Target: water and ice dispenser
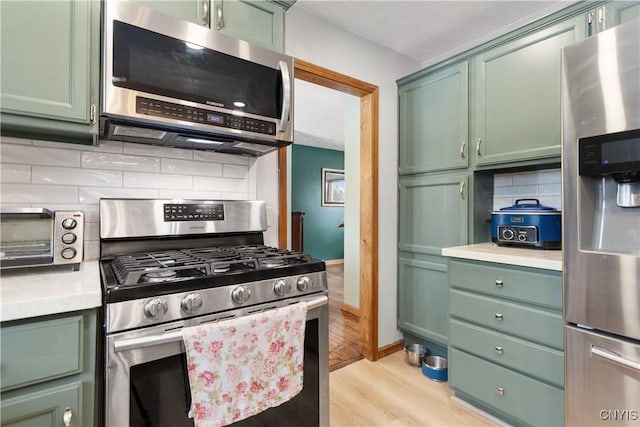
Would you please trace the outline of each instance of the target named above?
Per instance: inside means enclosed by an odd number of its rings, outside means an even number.
[[[580,247],[584,250],[622,252],[640,252],[640,165],[640,129],[578,139],[579,162],[578,167],[578,227],[580,235]]]

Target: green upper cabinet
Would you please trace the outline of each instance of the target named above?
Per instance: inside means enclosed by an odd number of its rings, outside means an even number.
[[[210,26],[210,0],[133,0],[134,2],[142,5],[159,12],[184,20],[208,27]]]
[[[636,1],[613,1],[603,5],[588,13],[587,19],[589,27],[589,35],[609,29],[621,24],[640,17],[640,2]]]
[[[1,25],[0,29],[1,49],[1,91],[0,106],[3,134],[32,131],[36,135],[62,135],[85,142],[91,142],[97,131],[95,116],[95,107],[98,101],[99,83],[100,21],[99,1],[4,1],[0,3]]]
[[[227,35],[250,42],[269,49],[280,52],[284,52],[284,9],[277,4],[265,1],[231,0],[213,0],[213,7],[211,11],[211,27]]]
[[[474,149],[477,165],[487,165],[525,160],[541,159],[560,156],[561,135],[561,49],[584,38],[586,34],[585,20],[582,16],[569,19],[485,52],[476,57],[476,98],[474,103],[476,116],[476,137]]]
[[[468,167],[467,145],[468,131],[468,63],[464,62],[422,76],[405,84],[399,84],[399,174],[407,174]]]

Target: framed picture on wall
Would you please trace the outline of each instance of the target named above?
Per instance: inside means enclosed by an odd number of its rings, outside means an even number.
[[[326,168],[322,168],[322,197],[321,206],[344,206],[345,198],[345,185],[344,170]]]

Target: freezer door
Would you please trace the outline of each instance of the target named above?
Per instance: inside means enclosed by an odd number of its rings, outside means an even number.
[[[640,422],[640,341],[625,341],[573,326],[565,325],[565,408],[566,426],[614,425],[618,427],[627,426],[638,426]]]

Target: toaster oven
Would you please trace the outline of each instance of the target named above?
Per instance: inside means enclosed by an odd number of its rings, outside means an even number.
[[[84,215],[82,211],[53,211],[42,208],[3,208],[0,212],[0,224],[2,231],[0,238],[0,269],[54,265],[70,265],[77,271],[83,258],[83,247]]]

